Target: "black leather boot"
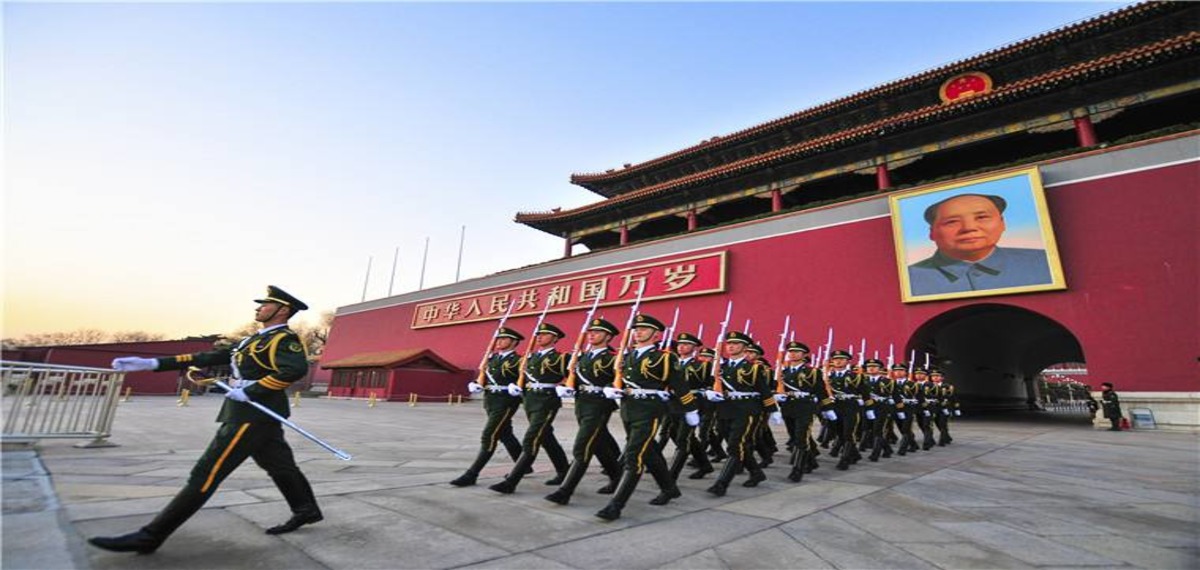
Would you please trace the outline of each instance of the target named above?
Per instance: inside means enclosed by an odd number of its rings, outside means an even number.
[[[647,469],[651,474],[660,489],[660,493],[648,503],[654,505],[667,505],[672,499],[680,497],[681,493],[676,484],[676,480],[672,476],[665,462],[660,458],[650,458],[647,463]]]
[[[624,470],[614,495],[608,504],[604,508],[597,512],[595,516],[605,520],[612,521],[620,517],[623,508],[631,496],[641,477],[641,473],[630,470]]]
[[[787,478],[793,482],[801,482],[804,474],[808,459],[808,452],[798,447],[793,453],[791,463],[791,470]]]
[[[322,514],[314,503],[310,509],[295,512],[285,523],[270,528],[266,530],[266,534],[275,535],[289,533],[305,525],[319,522],[324,519]]]
[[[494,451],[485,450],[480,450],[471,466],[460,476],[449,483],[452,485],[458,487],[472,486],[476,484],[478,475],[493,455]]]
[[[324,520],[318,505],[310,484],[302,472],[298,468],[271,473],[271,477],[284,496],[293,515],[285,523],[267,529],[265,533],[274,535],[291,532],[306,524],[310,524]]]
[[[135,532],[113,537],[93,537],[87,541],[94,546],[114,552],[136,552],[140,554],[148,554],[153,552],[180,526],[201,508],[209,497],[186,485],[157,516],[147,525]]]
[[[155,551],[162,543],[164,538],[152,534],[143,529],[135,532],[123,535],[111,537],[93,537],[88,539],[89,543],[96,547],[114,552],[136,552],[140,554],[149,554]]]
[[[740,460],[730,455],[715,483],[707,489],[707,492],[719,497],[724,496],[730,483],[734,477],[737,470],[740,465]]]
[[[550,480],[546,481],[546,485],[557,485],[561,484],[570,466],[570,462],[561,446],[555,439],[547,438],[544,442],[543,447],[546,451],[546,455],[551,461],[556,471],[556,476]]]
[[[766,476],[760,465],[752,461],[747,461],[745,465],[746,468],[749,473],[749,478],[741,485],[744,487],[756,487],[760,483],[766,480]]]
[[[577,460],[571,464],[560,487],[550,494],[545,497],[546,500],[562,505],[567,505],[578,484],[586,472],[587,464],[581,461]]]
[[[503,480],[490,486],[489,489],[505,494],[512,494],[521,480],[531,467],[536,458],[531,454],[523,452],[510,472]]]
[[[885,442],[885,436],[880,435],[874,438],[874,441],[871,452],[868,458],[870,461],[874,462],[878,461],[886,443]]]

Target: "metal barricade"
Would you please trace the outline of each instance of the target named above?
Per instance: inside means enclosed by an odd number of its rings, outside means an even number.
[[[78,447],[104,447],[116,445],[106,440],[110,435],[125,373],[108,369],[21,362],[0,361],[0,371],[3,381],[2,409],[4,414],[2,440],[6,442],[25,442],[54,438],[86,438],[91,440]]]

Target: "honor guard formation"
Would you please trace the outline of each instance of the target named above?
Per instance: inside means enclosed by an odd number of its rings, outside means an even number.
[[[656,317],[639,311],[640,294],[623,329],[596,315],[597,301],[587,314],[569,354],[556,348],[566,334],[540,314],[524,354],[516,351],[525,336],[500,321],[481,359],[478,377],[467,386],[472,394],[482,393],[486,417],[479,453],[469,468],[450,485],[472,487],[501,442],[516,461],[506,477],[488,488],[502,494],[513,494],[543,448],[557,472],[546,484],[558,487],[544,499],[567,506],[595,456],[609,482],[595,492],[612,498],[595,516],[608,521],[618,519],[646,471],[660,491],[649,503],[661,506],[682,495],[676,481],[689,465],[689,479],[704,479],[716,473],[707,493],[723,497],[737,476],[746,474],[742,487],[755,487],[768,478],[765,470],[780,451],[770,425],[786,426],[786,480],[797,483],[818,467],[823,451],[837,460],[835,469],[847,470],[865,456],[871,462],[950,444],[949,418],[961,415],[954,389],[936,367],[915,364],[916,353],[897,363],[891,347],[887,361],[866,357],[865,339],[856,351],[833,348],[833,328],[815,354],[790,330],[790,317],[785,320],[773,366],[764,360],[764,349],[749,333],[749,320],[743,330],[728,330],[732,302],[712,348],[703,346],[703,327],[695,333],[677,331],[678,309],[669,327]],[[573,398],[578,431],[568,459],[551,426],[565,398]],[[523,403],[529,427],[519,444],[513,432],[512,418]],[[607,425],[617,410],[626,435],[621,447]],[[675,446],[668,462],[668,444]],[[913,424],[922,431],[919,442]]]

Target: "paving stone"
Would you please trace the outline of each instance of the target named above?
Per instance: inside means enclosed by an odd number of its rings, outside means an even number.
[[[782,525],[780,529],[828,563],[840,568],[930,569],[934,566],[902,549],[878,539],[831,514],[822,512]]]
[[[1191,550],[1164,548],[1126,537],[1108,535],[1110,536],[1089,536],[1053,537],[1056,540],[1087,551],[1100,554],[1113,560],[1120,561],[1142,568],[1157,569],[1193,569],[1200,568],[1200,558],[1195,550]]]
[[[751,495],[750,497],[716,507],[725,511],[755,516],[767,517],[780,521],[789,521],[857,498],[879,490],[879,487],[835,482],[803,482],[798,485],[779,488],[765,495],[758,489],[745,489],[736,485],[736,478],[735,485],[730,488],[729,495]]]
[[[570,569],[570,566],[532,554],[525,553],[482,562],[466,566],[458,567],[465,570],[549,570]]]
[[[946,542],[932,543],[928,542],[914,543],[897,542],[897,546],[941,568],[1016,569],[1029,569],[1036,568],[1002,552],[975,544],[959,542]]]
[[[856,500],[833,507],[827,511],[859,529],[888,542],[948,542],[956,540],[943,531],[907,515],[865,500]]]
[[[727,570],[734,567],[727,565],[716,553],[713,549],[707,549],[698,553],[688,556],[663,564],[660,568],[664,570]]]
[[[746,537],[723,544],[714,548],[717,557],[730,568],[745,569],[767,569],[790,568],[818,569],[834,568],[814,552],[779,529],[773,528]]]
[[[1112,565],[1115,561],[1087,551],[1072,547],[1000,524],[989,522],[970,522],[968,523],[932,523],[937,527],[981,545],[1006,553],[1013,557],[1033,565]]]

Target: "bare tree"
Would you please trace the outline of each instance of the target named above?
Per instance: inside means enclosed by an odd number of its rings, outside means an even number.
[[[121,342],[128,343],[141,342],[160,341],[165,339],[165,335],[158,333],[151,333],[144,331],[118,331],[110,335],[109,342]]]

